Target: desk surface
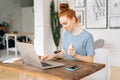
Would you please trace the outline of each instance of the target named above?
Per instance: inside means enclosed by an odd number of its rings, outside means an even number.
[[[24,73],[27,74],[40,77],[45,78],[45,80],[78,80],[97,71],[105,67],[105,65],[103,64],[93,63],[89,63],[77,61],[63,60],[57,60],[57,62],[60,62],[65,64],[65,66],[61,67],[55,68],[44,70],[39,69],[32,66],[29,66],[25,64],[19,63],[5,64],[1,62],[0,63],[0,68],[11,70]],[[82,68],[79,70],[72,72],[74,71],[67,71],[66,68],[67,67],[71,65],[82,65]]]

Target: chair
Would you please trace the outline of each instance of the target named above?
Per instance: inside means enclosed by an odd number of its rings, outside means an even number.
[[[8,57],[10,51],[15,52],[15,56],[17,56],[18,52],[16,47],[16,43],[14,43],[18,40],[17,39],[15,34],[6,34],[6,45],[7,57]],[[14,45],[14,47],[9,47],[9,38],[10,38],[13,37]]]
[[[99,48],[95,50],[96,55],[94,57],[94,62],[97,63],[101,63],[105,64],[105,68],[104,68],[101,70],[89,76],[82,79],[83,80],[110,80],[110,54],[109,50],[101,48]]]
[[[94,46],[95,49],[99,48],[103,48],[104,44],[104,40],[103,39],[99,39],[95,41]]]

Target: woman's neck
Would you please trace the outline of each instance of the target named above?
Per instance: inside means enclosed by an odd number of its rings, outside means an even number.
[[[82,31],[82,26],[81,28],[78,24],[76,27],[75,25],[72,31],[72,34],[75,35],[77,35],[81,33]]]

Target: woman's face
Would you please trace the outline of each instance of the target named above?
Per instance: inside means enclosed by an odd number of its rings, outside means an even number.
[[[74,27],[74,23],[75,23],[74,19],[70,19],[65,16],[61,16],[63,17],[60,17],[60,22],[63,27],[66,31],[72,31],[73,27]]]

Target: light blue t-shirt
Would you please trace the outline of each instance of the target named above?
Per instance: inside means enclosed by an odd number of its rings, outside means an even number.
[[[77,54],[81,55],[82,56],[94,56],[95,55],[94,48],[94,43],[93,36],[88,32],[84,29],[83,30],[80,34],[76,35],[73,35],[71,31],[65,31],[64,34],[64,38],[63,39],[61,48],[65,51],[65,59],[74,60],[75,60],[72,56],[67,53],[67,51],[69,47],[70,44],[73,44],[75,48]]]

